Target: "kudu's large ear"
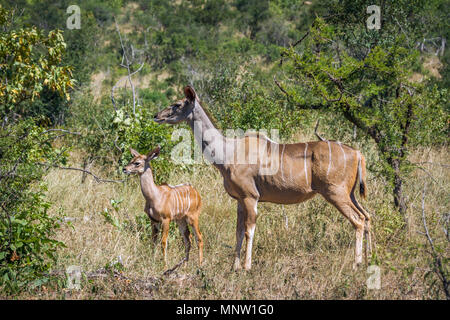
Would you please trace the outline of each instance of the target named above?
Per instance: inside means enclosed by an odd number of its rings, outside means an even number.
[[[130,147],[130,151],[133,156],[136,157],[141,155],[137,152],[137,151]]]
[[[196,96],[196,92],[195,92],[194,88],[188,85],[184,89],[185,96],[190,102],[195,101]]]
[[[151,151],[147,154],[147,160],[149,161],[158,157],[160,152],[160,146],[158,146],[158,147]]]

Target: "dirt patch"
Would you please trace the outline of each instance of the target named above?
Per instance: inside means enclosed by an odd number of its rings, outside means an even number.
[[[91,78],[91,82],[90,86],[91,90],[91,93],[94,98],[94,101],[98,101],[101,98],[102,94],[102,84],[108,75],[108,72],[100,71],[101,72],[92,75]]]
[[[432,76],[437,78],[439,79],[443,78],[442,77],[439,72],[439,71],[443,66],[443,65],[437,56],[430,56],[429,58],[425,59],[425,61],[423,65],[425,69],[429,71]]]

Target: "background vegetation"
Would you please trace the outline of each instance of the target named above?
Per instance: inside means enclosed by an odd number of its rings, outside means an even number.
[[[449,168],[448,159],[449,109],[448,100],[449,54],[444,41],[449,38],[448,13],[449,1],[347,1],[165,0],[109,1],[89,0],[81,2],[81,29],[66,29],[68,2],[4,1],[0,1],[0,239],[0,297],[47,298],[84,298],[343,299],[448,299],[449,215]],[[321,118],[320,133],[328,139],[339,140],[363,151],[367,159],[369,196],[364,205],[373,214],[376,249],[370,263],[381,266],[381,290],[368,290],[366,269],[352,271],[353,228],[337,211],[319,198],[293,206],[261,205],[254,249],[254,265],[251,273],[230,272],[234,245],[236,204],[224,191],[220,174],[206,163],[180,167],[169,159],[174,142],[171,138],[174,127],[153,123],[153,114],[179,97],[185,84],[192,84],[222,130],[229,128],[279,130],[283,142],[315,140],[314,123]],[[194,261],[165,278],[160,249],[151,245],[149,220],[142,211],[144,203],[136,178],[121,175],[122,167],[130,159],[129,146],[144,153],[158,144],[162,146],[161,158],[152,166],[157,182],[191,182],[201,193],[204,205],[200,226],[205,237],[205,265],[199,268]],[[184,251],[179,233],[174,227],[169,237],[169,265],[180,260]],[[68,290],[65,269],[73,264],[83,268],[81,290]],[[368,4],[381,6],[381,30],[369,30],[366,26]]]

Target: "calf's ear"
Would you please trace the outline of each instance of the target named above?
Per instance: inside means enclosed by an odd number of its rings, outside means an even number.
[[[192,102],[195,101],[196,95],[194,88],[188,85],[184,89],[185,96],[187,99],[188,100]]]
[[[151,160],[157,158],[159,156],[160,150],[161,149],[159,145],[158,147],[151,151],[147,154],[147,160]]]
[[[132,148],[130,148],[130,151],[133,156],[136,157],[140,155],[137,151]]]

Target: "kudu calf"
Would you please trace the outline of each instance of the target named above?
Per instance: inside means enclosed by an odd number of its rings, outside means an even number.
[[[336,141],[316,141],[303,143],[279,144],[260,134],[234,138],[225,137],[214,125],[201,105],[195,91],[190,85],[184,88],[184,97],[156,114],[154,120],[159,123],[175,124],[185,121],[191,128],[204,154],[222,174],[225,189],[230,196],[238,201],[235,258],[234,269],[240,269],[240,252],[244,236],[246,241],[245,269],[251,269],[251,253],[256,224],[258,202],[269,202],[281,204],[291,204],[303,202],[319,194],[336,208],[351,222],[356,232],[355,257],[355,267],[362,262],[363,235],[366,234],[366,257],[371,255],[370,225],[371,219],[369,214],[358,202],[355,197],[355,190],[359,187],[361,196],[366,196],[365,171],[365,158],[359,151]],[[266,167],[277,169],[267,173]],[[235,161],[236,157],[243,159],[245,161]]]
[[[141,191],[146,201],[144,210],[152,222],[152,236],[154,243],[156,243],[158,228],[158,224],[162,223],[162,249],[165,263],[166,262],[167,240],[170,222],[175,219],[184,240],[186,257],[184,259],[188,262],[191,245],[190,236],[188,225],[192,227],[198,244],[199,254],[199,264],[202,265],[203,255],[203,240],[202,235],[199,229],[199,217],[201,209],[201,198],[199,193],[194,187],[189,184],[185,184],[174,186],[163,184],[159,186],[155,184],[152,172],[149,162],[159,156],[160,146],[145,155],[142,155],[133,149],[129,149],[134,157],[122,171],[127,174],[136,173],[140,176]]]

